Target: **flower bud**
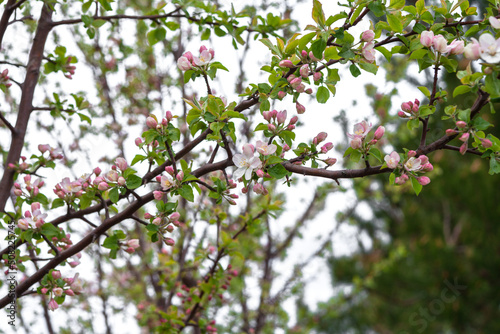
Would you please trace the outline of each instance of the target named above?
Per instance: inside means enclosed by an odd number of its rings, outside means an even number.
[[[361,40],[365,42],[370,42],[374,39],[375,33],[371,30],[367,30],[362,33]]]
[[[409,150],[407,154],[408,158],[415,157],[416,155],[416,151],[412,150]]]
[[[268,124],[268,130],[272,132],[275,132],[276,128],[274,124]]]
[[[60,271],[53,270],[51,274],[54,279],[58,279],[62,277],[60,276],[62,276]]]
[[[304,113],[306,109],[305,110],[305,106],[304,106],[298,102],[296,102],[296,109],[298,114],[302,114]]]
[[[309,74],[309,65],[307,64],[303,64],[305,65],[302,65],[299,71],[300,75],[304,78],[307,78]]]
[[[264,172],[260,169],[259,168],[256,172],[256,173],[259,178],[264,177]]]
[[[100,182],[98,186],[98,190],[103,191],[107,191],[105,190],[109,189],[109,185],[105,182]]]
[[[175,241],[171,238],[165,238],[164,240],[167,245],[171,246],[175,245]]]
[[[458,131],[453,129],[448,129],[445,131],[447,133],[445,134],[449,136],[454,135],[458,133]]]
[[[286,59],[288,60],[284,60],[280,61],[279,65],[280,67],[291,68],[294,66],[292,62],[293,61]]]
[[[139,137],[138,136],[135,140],[135,142],[136,146],[140,146],[142,143],[143,142],[141,138]]]
[[[121,176],[118,178],[118,182],[117,180],[118,185],[123,186],[126,184],[126,179],[123,177]]]
[[[464,142],[460,147],[459,152],[463,155],[465,155],[466,152],[468,147],[467,142]]]
[[[402,111],[399,111],[398,114],[398,116],[402,118],[406,118],[408,117],[406,113]]]
[[[166,165],[165,170],[169,175],[173,176],[174,174],[174,170],[173,166],[167,166]]]
[[[329,151],[333,148],[333,143],[329,142],[325,144],[321,147],[321,152],[323,153],[327,153]]]
[[[125,171],[128,167],[127,161],[122,157],[118,157],[115,161],[116,166],[122,171]]]
[[[160,217],[156,217],[158,218],[153,219],[152,223],[155,225],[160,225],[162,220]]]
[[[283,99],[286,95],[286,92],[282,91],[279,91],[278,93],[278,97],[279,99]]]
[[[176,221],[174,220],[179,220],[180,216],[181,215],[177,212],[172,213],[169,217],[171,220]]]
[[[322,73],[320,72],[315,72],[313,75],[313,79],[316,83],[317,82],[321,79],[322,75]]]
[[[155,118],[154,118],[150,116],[146,118],[146,124],[149,128],[154,129],[156,128],[158,124]]]
[[[287,116],[287,112],[288,111],[284,110],[280,112],[279,112],[277,116],[277,120],[278,124],[283,124],[286,120]]]
[[[376,130],[374,134],[374,139],[379,140],[381,139],[385,132],[385,127],[383,126],[379,126]]]
[[[38,147],[39,151],[43,154],[44,153],[50,149],[50,145],[46,144],[46,145],[39,144],[41,145],[38,145]]]
[[[350,143],[350,147],[353,149],[360,149],[362,146],[362,139],[358,137],[353,139],[352,139]]]
[[[418,183],[419,183],[423,186],[424,186],[430,183],[430,178],[425,176],[422,176],[417,178]]]
[[[296,124],[298,120],[298,116],[293,116],[290,121],[289,124],[292,125]]]
[[[334,165],[337,161],[337,159],[335,158],[328,158],[324,160],[325,163],[329,166],[330,166]]]
[[[464,141],[462,142],[467,142],[469,139],[470,135],[467,131],[467,133],[463,133],[459,138],[459,140]]]
[[[172,113],[171,111],[167,111],[166,114],[166,118],[168,122],[172,121],[173,117]]]
[[[183,171],[179,171],[177,175],[176,174],[176,178],[179,182],[183,182],[182,181],[184,177],[184,173]]]
[[[464,121],[457,121],[456,124],[457,127],[462,129],[466,127],[467,125],[468,124]]]
[[[71,296],[75,296],[75,294],[72,289],[68,289],[64,291],[65,294]]]
[[[481,143],[484,148],[489,148],[493,145],[492,144],[491,140],[487,139],[480,138]]]
[[[153,194],[155,199],[157,200],[161,200],[164,194],[162,191],[154,191]]]

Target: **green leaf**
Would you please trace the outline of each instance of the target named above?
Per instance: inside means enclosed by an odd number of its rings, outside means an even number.
[[[477,116],[479,117],[474,118],[472,124],[472,126],[477,130],[481,130],[479,131],[485,130],[493,125],[485,120],[481,117]]]
[[[127,188],[131,189],[135,189],[142,185],[142,178],[136,175],[130,175],[126,180],[126,184]]]
[[[188,184],[183,184],[181,188],[178,191],[180,196],[191,202],[195,201],[194,200],[194,195],[192,187]]]
[[[467,93],[471,91],[471,88],[469,86],[465,85],[460,85],[455,88],[453,92],[453,97]]]
[[[387,14],[387,21],[389,24],[392,30],[399,33],[402,33],[403,29],[403,26],[401,21],[400,18],[393,14]]]
[[[395,173],[391,173],[389,178],[389,182],[392,186],[395,182]]]
[[[354,162],[356,163],[360,161],[362,156],[362,153],[360,151],[356,150],[353,149],[350,154],[350,159]]]
[[[379,66],[378,66],[375,64],[370,63],[366,62],[361,62],[357,64],[359,65],[358,66],[365,71],[370,72],[368,73],[376,74],[378,70]]]
[[[382,153],[377,148],[373,147],[371,149],[370,147],[369,154],[371,155],[375,158],[381,163],[382,163]]]
[[[325,20],[325,15],[322,8],[322,4],[317,0],[313,0],[313,4],[312,17],[315,22],[322,27],[324,26]],[[320,58],[322,57],[317,57]]]
[[[163,27],[159,27],[159,28],[149,31],[147,35],[148,43],[152,46],[158,42],[164,40],[166,36],[166,31]]]
[[[420,123],[418,119],[412,119],[407,122],[407,127],[410,131],[411,130],[419,128]]]
[[[418,196],[421,191],[423,187],[417,180],[416,178],[412,177],[411,178],[412,187],[416,194]]]
[[[46,223],[42,225],[41,229],[41,233],[46,236],[49,237],[54,237],[59,235],[60,231],[57,227],[49,223]]]
[[[60,198],[56,198],[52,203],[51,209],[54,209],[65,205],[65,201],[64,200]]]
[[[110,199],[113,203],[117,203],[119,199],[119,195],[120,195],[117,187],[114,188],[113,188],[109,191],[109,195],[108,195]]]
[[[379,0],[372,2],[368,5],[368,7],[373,14],[377,17],[381,17],[381,16],[385,15],[385,5]]]
[[[411,53],[409,59],[420,59],[424,57],[427,54],[428,50],[424,49],[418,49]]]
[[[113,249],[119,249],[118,241],[118,237],[116,235],[112,235],[112,236],[107,237],[104,241],[102,245],[104,248]]]
[[[320,88],[319,86],[316,96],[316,98],[319,103],[326,103],[328,100],[330,96],[330,92],[329,91],[326,87],[322,86]]]
[[[491,156],[490,159],[490,166],[489,173],[490,175],[499,174],[500,172],[500,163],[496,160],[494,156]]]
[[[280,164],[277,164],[272,167],[268,169],[268,173],[273,177],[277,179],[280,179],[286,176],[289,172]]]
[[[389,8],[392,10],[398,10],[402,9],[405,5],[405,0],[391,0],[390,3]]]
[[[424,86],[419,86],[418,89],[428,98],[430,98],[431,93],[430,92],[428,88]]]
[[[360,75],[361,73],[361,72],[358,67],[354,64],[351,64],[351,66],[349,68],[350,71],[353,76],[356,77]]]
[[[311,45],[311,49],[313,53],[313,54],[316,58],[321,59],[323,58],[323,53],[326,48],[327,44],[326,41],[321,38],[322,39],[317,40]]]

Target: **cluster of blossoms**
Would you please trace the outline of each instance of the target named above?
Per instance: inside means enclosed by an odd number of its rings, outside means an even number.
[[[372,124],[365,121],[360,122],[354,125],[354,130],[353,134],[347,133],[347,137],[351,138],[350,147],[355,150],[361,150],[367,152],[371,146],[377,143],[383,136],[385,132],[385,128],[382,126],[380,126],[375,130],[373,138],[369,141],[366,140],[367,136],[372,128]]]
[[[459,140],[463,142],[459,150],[462,155],[464,155],[468,148],[468,143],[471,136],[475,138],[485,149],[492,146],[492,142],[488,139],[479,137],[474,130],[474,129],[468,126],[467,122],[458,120],[460,121],[456,121],[456,129],[447,129],[446,134],[450,136],[453,135],[459,135]]]
[[[8,69],[4,69],[0,74],[0,85],[2,85],[6,87],[7,88],[11,86],[12,84],[8,82],[10,79],[10,77],[8,75]]]
[[[439,35],[434,35],[433,31],[422,31],[420,41],[423,46],[424,46],[432,49],[440,54],[445,55],[449,54],[456,55],[462,54],[464,51],[464,42],[460,40],[454,40],[448,45],[446,38],[442,35],[438,34]]]
[[[62,278],[61,272],[56,270],[52,270],[49,274],[45,276],[41,283],[43,285],[38,288],[38,293],[45,295],[50,295],[50,300],[48,306],[49,310],[53,311],[57,309],[64,301],[66,296],[73,296],[81,294],[83,290],[82,284],[83,283],[79,276],[78,272],[73,278]]]
[[[500,63],[500,38],[497,39],[492,35],[488,33],[484,33],[479,37],[479,41],[472,37],[472,43],[468,44],[464,50],[464,54],[466,58],[472,60],[476,60],[480,58],[486,62],[492,64]],[[500,22],[496,17],[489,17],[489,21],[492,27],[496,29],[500,29]]]
[[[30,228],[34,228],[39,229],[45,222],[44,220],[47,216],[47,214],[41,212],[41,206],[39,202],[35,202],[31,204],[31,211],[26,211],[24,214],[24,218],[18,219],[18,227],[22,230],[27,230]]]
[[[173,119],[174,117],[171,111],[167,111],[165,117],[159,122],[155,115],[151,115],[147,117],[146,122],[146,124],[149,128],[158,130],[162,134],[166,131],[169,124]],[[137,140],[141,140],[142,143],[142,139],[138,138],[136,139],[136,145],[141,144],[137,142]]]
[[[327,137],[327,133],[325,132],[321,132],[313,138],[313,145],[316,146],[320,144],[321,142],[325,141]],[[333,150],[333,143],[329,142],[327,142],[320,148],[320,152],[324,154],[328,153],[332,148]],[[335,164],[337,161],[337,159],[329,157],[321,161],[326,162],[327,166],[331,166]]]
[[[177,60],[177,64],[178,68],[182,71],[186,71],[194,68],[205,69],[208,64],[213,60],[214,56],[214,50],[210,48],[208,50],[205,46],[201,46],[199,50],[200,53],[199,57],[194,57],[190,51],[185,53]]]
[[[136,249],[140,247],[140,244],[138,239],[131,239],[127,241],[126,241],[124,245],[125,247],[125,251],[130,254],[134,253]]]
[[[22,186],[17,182],[14,183],[14,194],[19,197],[23,196],[27,198],[32,198],[38,195],[39,193],[39,188],[40,188],[44,185],[44,181],[38,178],[34,182],[30,182],[32,181],[31,175],[25,175],[24,178],[25,191],[23,191]]]
[[[420,115],[419,112],[420,101],[417,99],[415,99],[414,102],[409,101],[407,102],[402,103],[401,108],[403,110],[398,112],[398,116],[402,118],[414,119],[418,119]]]
[[[375,35],[374,31],[370,30],[367,30],[362,33],[361,37],[361,41],[366,43],[362,46],[361,52],[362,56],[370,63],[373,63],[375,60],[375,50],[374,48],[375,44],[374,39]]]
[[[184,171],[177,171],[176,175],[173,166],[166,166],[165,169],[167,175],[158,175],[156,178],[157,182],[159,182],[162,190],[156,190],[153,192],[155,200],[162,200],[166,194],[166,192],[171,188],[180,186],[184,178]]]
[[[167,246],[172,246],[175,244],[175,240],[169,237],[163,236],[167,233],[172,233],[174,230],[174,226],[179,227],[183,224],[179,221],[181,215],[177,212],[174,212],[169,215],[165,213],[159,213],[155,216],[149,213],[145,213],[144,218],[149,220],[153,224],[157,227],[157,232]],[[134,247],[133,245],[129,245],[130,247]]]
[[[280,131],[285,130],[289,130],[291,131],[295,129],[295,125],[298,120],[297,116],[292,117],[287,125],[285,124],[287,117],[287,111],[285,110],[281,111],[274,110],[270,111],[264,111],[263,114],[264,119],[268,122],[268,129],[271,133],[275,135],[279,133]]]
[[[423,155],[416,157],[416,151],[408,151],[403,163],[401,163],[401,156],[396,152],[394,150],[391,154],[384,157],[385,163],[388,168],[394,169],[396,174],[395,181],[396,184],[401,185],[407,182],[410,177],[414,177],[421,185],[426,185],[430,183],[429,177],[419,175],[421,174],[432,171],[433,167],[427,156]]]
[[[243,145],[242,154],[235,154],[233,157],[233,162],[237,168],[232,175],[236,179],[245,178],[245,181],[250,182],[252,179],[254,170],[257,178],[270,178],[269,174],[265,173],[262,169],[265,164],[266,157],[275,153],[277,149],[277,146],[273,144],[268,144],[259,140],[257,142],[255,147],[251,144],[247,144]],[[258,194],[266,195],[268,192],[263,184],[256,182],[253,187],[253,191]],[[250,188],[250,184],[241,190],[243,193],[247,193]]]

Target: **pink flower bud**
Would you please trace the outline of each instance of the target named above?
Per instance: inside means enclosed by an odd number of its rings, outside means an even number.
[[[467,125],[468,124],[464,121],[457,121],[456,124],[457,127],[460,128],[465,128]]]
[[[50,149],[50,146],[48,144],[44,145],[41,144],[39,145],[38,146],[39,151],[43,154],[44,153]]]
[[[135,249],[139,248],[140,247],[139,240],[137,239],[131,239],[127,241],[127,246],[131,247]]]
[[[289,83],[295,79],[296,78],[298,78],[293,74],[291,74],[287,79],[287,80]]]
[[[290,83],[291,87],[295,89],[297,89],[298,86],[302,83],[302,79],[300,78],[297,78],[293,79]]]
[[[146,124],[149,128],[153,129],[157,129],[156,128],[158,124],[155,118],[151,117],[150,115],[149,118],[148,116],[146,120]]]
[[[408,158],[415,157],[416,155],[416,151],[412,150],[409,150],[407,154]]]
[[[396,177],[395,179],[395,183],[399,185],[401,185],[405,183],[406,183],[409,178],[406,174],[401,175],[400,177]]]
[[[167,245],[172,246],[176,243],[175,242],[172,238],[165,238],[164,240]]]
[[[64,291],[66,295],[73,296],[75,296],[75,294],[72,289],[68,289]]]
[[[268,130],[272,132],[275,132],[276,128],[274,124],[268,124]]]
[[[385,127],[383,126],[379,126],[376,130],[374,134],[374,139],[379,140],[381,139],[385,132]]]
[[[164,194],[162,191],[154,191],[153,194],[155,199],[157,200],[161,200]]]
[[[306,109],[305,110],[305,106],[304,106],[298,102],[296,102],[296,109],[298,114],[302,114],[304,113]]]
[[[406,118],[408,117],[406,113],[402,111],[399,111],[398,114],[398,116],[402,118]]]
[[[178,58],[177,63],[177,67],[182,71],[186,71],[191,69],[192,67],[192,62],[187,58],[183,56],[182,56]]]
[[[51,312],[52,311],[56,310],[59,306],[55,300],[53,299],[52,299],[49,301],[48,308]]]
[[[101,174],[102,170],[98,167],[95,167],[93,171],[96,176],[99,176]]]
[[[21,196],[23,192],[22,191],[21,189],[15,189],[14,192],[15,195],[19,197],[20,196]]]
[[[464,142],[460,147],[459,151],[463,156],[466,152],[468,147],[467,142]]]
[[[191,52],[189,51],[188,51],[184,53],[183,56],[183,57],[187,58],[191,63],[193,60],[193,56]]]
[[[264,177],[264,172],[260,169],[259,168],[256,172],[257,176],[260,178]]]
[[[105,190],[109,189],[109,185],[105,182],[100,182],[98,186],[98,190],[103,191],[107,191]]]
[[[320,61],[321,59],[316,58],[311,50],[309,53],[309,58],[310,56],[311,60],[316,61]]]
[[[167,111],[166,113],[166,117],[167,121],[170,121],[168,122],[172,121],[173,117],[172,113],[171,111]]]
[[[126,179],[123,177],[121,176],[118,178],[118,182],[117,180],[118,185],[123,186],[126,184]]]
[[[172,225],[168,225],[166,228],[167,232],[172,233],[174,230],[174,226]]]
[[[327,153],[329,151],[333,148],[333,143],[329,142],[325,144],[321,147],[321,152],[323,153]]]
[[[298,120],[298,116],[293,116],[295,117],[292,117],[289,123],[291,125],[292,125],[296,124]]]
[[[171,220],[176,221],[174,220],[179,220],[180,216],[181,215],[177,212],[172,213],[169,217]]]
[[[160,225],[162,220],[160,217],[156,217],[158,218],[156,218],[151,222],[155,225]]]
[[[374,39],[375,33],[371,30],[367,30],[362,33],[361,40],[365,42],[370,42]]]
[[[320,72],[315,72],[313,75],[313,79],[316,83],[317,82],[321,79],[322,75],[322,73]]]
[[[458,131],[453,129],[448,129],[445,131],[447,133],[445,134],[449,136],[454,135],[458,133]]]
[[[481,143],[484,148],[489,148],[493,145],[492,144],[491,140],[487,139],[480,138]]]
[[[54,279],[58,279],[62,277],[60,276],[62,276],[60,271],[53,270],[51,274]]]
[[[149,213],[145,213],[144,216],[145,219],[150,219],[154,216]]]
[[[427,163],[422,166],[422,171],[425,172],[429,172],[433,170],[433,165],[431,163]]]
[[[128,167],[127,161],[122,157],[118,157],[115,161],[116,166],[122,171],[125,171]]]
[[[304,78],[307,78],[309,74],[309,65],[307,64],[303,64],[305,65],[302,65],[299,71],[300,75]]]
[[[312,88],[307,88],[305,91],[306,94],[312,94],[313,92]],[[298,89],[297,91],[299,91]]]
[[[277,120],[278,124],[283,124],[286,120],[287,116],[287,112],[288,111],[284,110],[280,112],[279,112],[277,116]]]
[[[42,294],[47,294],[48,290],[47,288],[42,288],[41,291]]]
[[[301,52],[302,57],[306,58],[308,55],[307,51],[303,50]]]
[[[287,130],[292,131],[297,127],[294,125],[288,125],[287,128]]]
[[[404,111],[410,113],[412,112],[413,103],[411,102],[404,102],[403,104],[402,102],[401,109]]]
[[[334,165],[337,161],[337,159],[335,158],[328,158],[324,160],[325,163],[329,166],[330,166]]]
[[[165,170],[169,175],[173,176],[174,174],[174,170],[173,166],[167,166],[166,165]]]
[[[286,92],[282,91],[279,91],[278,93],[278,97],[279,99],[283,99],[286,95]]]
[[[320,143],[326,139],[328,135],[326,132],[320,132],[313,140],[313,144],[316,145]]]
[[[352,139],[350,143],[350,147],[354,149],[360,149],[362,146],[362,139],[358,137],[357,137],[353,139]]]
[[[272,118],[276,118],[278,113],[278,111],[276,110],[272,110],[270,113]]]
[[[464,141],[462,142],[467,142],[469,139],[470,135],[467,131],[467,133],[463,133],[459,138],[459,140]]]
[[[424,186],[430,183],[430,178],[425,176],[420,176],[422,177],[418,177],[417,180],[422,186]]]
[[[286,59],[288,60],[284,60],[280,61],[279,65],[280,67],[291,68],[294,66],[292,62],[293,61]]]
[[[423,31],[421,34],[421,36],[420,41],[422,45],[426,47],[430,47],[433,44],[434,34],[432,31]]]
[[[183,171],[179,171],[177,175],[176,174],[176,178],[179,182],[183,182],[182,181],[184,177],[184,175]]]
[[[418,158],[420,161],[422,166],[423,165],[424,165],[428,163],[429,161],[428,157],[424,155],[420,155]]]
[[[301,93],[305,91],[305,86],[304,84],[300,84],[295,88],[297,92]],[[312,94],[312,91],[311,92]]]
[[[140,146],[143,142],[141,138],[139,137],[138,136],[135,140],[135,144],[136,146]]]

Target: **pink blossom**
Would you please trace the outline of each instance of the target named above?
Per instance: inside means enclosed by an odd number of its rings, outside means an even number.
[[[179,220],[180,216],[181,215],[177,212],[172,213],[169,217],[170,219],[176,221],[174,220]]]
[[[468,142],[465,142],[460,146],[459,151],[462,155],[465,155],[466,152],[468,147]]]
[[[470,60],[476,60],[480,58],[481,54],[481,47],[479,43],[475,38],[471,38],[472,42],[472,43],[467,44],[464,49],[464,57]]]
[[[464,51],[464,42],[460,40],[453,40],[447,48],[447,51],[451,53],[449,54],[455,55],[462,54]]]
[[[335,158],[328,158],[324,160],[325,163],[329,166],[330,166],[334,165],[337,161],[337,159]]]
[[[436,51],[442,53],[447,53],[448,51],[447,40],[441,35],[436,35],[433,40],[433,46]]]
[[[422,171],[425,172],[429,172],[433,170],[433,165],[430,163],[425,163],[422,167]]]
[[[283,99],[286,95],[286,92],[282,91],[279,91],[278,93],[278,97],[279,99]]]
[[[458,131],[453,129],[448,129],[445,131],[447,133],[445,134],[449,136],[454,135],[458,133]]]
[[[122,171],[125,171],[128,167],[127,161],[122,157],[118,157],[115,161],[116,166]]]
[[[278,112],[277,119],[276,117],[278,124],[283,124],[286,120],[287,116],[287,112],[288,111],[284,110],[280,112]]]
[[[480,138],[481,143],[484,148],[489,148],[493,145],[492,144],[491,140],[482,138]]]
[[[366,60],[370,63],[372,63],[375,61],[375,57],[374,42],[372,41],[363,46],[362,50],[362,54],[365,59]]]
[[[386,155],[384,158],[384,160],[389,168],[394,169],[398,166],[400,161],[400,157],[398,153],[395,151],[393,151],[390,155]]]
[[[140,247],[139,240],[137,239],[131,239],[127,241],[127,246],[131,247],[135,249],[139,248]]]
[[[162,175],[160,179],[160,184],[162,188],[162,190],[167,190],[173,186],[174,185],[173,180],[170,176]]]
[[[98,190],[103,191],[105,191],[109,189],[109,185],[105,182],[101,182],[100,184],[99,182],[98,189]]]
[[[158,124],[156,119],[150,116],[149,117],[148,116],[146,120],[146,124],[149,128],[153,129],[157,129],[156,128]]]
[[[51,272],[51,276],[55,279],[58,279],[62,277],[60,276],[62,276],[60,271],[57,271],[55,270]]]
[[[72,296],[76,295],[75,294],[72,289],[67,289],[64,291],[66,295]]]
[[[277,146],[273,144],[268,144],[264,142],[259,140],[258,142],[257,140],[256,146],[257,152],[265,156],[275,153],[277,149]]]
[[[193,61],[194,65],[201,67],[207,65],[212,60],[213,56],[213,50],[211,49],[212,52],[209,52],[211,51],[204,49],[206,50],[201,51],[199,57],[193,57]]]
[[[175,245],[175,241],[171,238],[165,238],[164,241],[168,246],[172,246]]]
[[[350,147],[354,149],[360,149],[362,146],[362,138],[358,138],[360,137],[356,138],[353,138],[350,143]]]
[[[496,29],[500,29],[500,20],[493,16],[491,16],[488,18],[491,26]]]
[[[314,72],[313,76],[313,80],[316,82],[320,80],[322,76],[322,73],[320,72]]]
[[[361,40],[365,42],[370,42],[374,40],[375,35],[374,31],[370,30],[367,30],[362,33]]]
[[[290,83],[291,87],[295,89],[302,83],[302,79],[300,78],[297,78],[293,79]]]
[[[38,145],[38,147],[39,151],[43,154],[44,153],[50,149],[50,145],[46,144],[46,145],[39,144],[41,145]]]
[[[399,185],[401,185],[407,182],[409,178],[406,174],[402,174],[400,177],[396,177],[395,179],[395,183]]]
[[[59,306],[56,301],[53,298],[49,301],[48,308],[51,312],[52,311],[56,310]]]
[[[326,132],[320,132],[315,138],[314,136],[313,143],[315,145],[317,145],[326,139],[328,135]]]
[[[180,70],[182,71],[186,71],[191,69],[192,67],[191,63],[189,59],[183,56],[181,56],[177,61],[177,65]]]
[[[421,34],[420,41],[422,45],[426,47],[429,47],[433,44],[434,34],[432,31],[423,31]]]
[[[484,33],[479,38],[480,52],[480,56],[484,61],[488,63],[495,64],[500,62],[500,38],[496,39],[489,33]]]
[[[460,140],[464,142],[468,141],[470,136],[471,135],[467,132],[468,133],[464,133],[459,137],[459,141]]]
[[[414,157],[410,157],[406,162],[404,165],[405,169],[408,171],[418,171],[422,168],[420,159]]]
[[[64,292],[62,288],[58,287],[57,287],[52,290],[55,296],[59,297],[63,295],[63,291]]]
[[[323,153],[327,153],[329,151],[333,148],[333,143],[329,142],[325,144],[321,147],[321,152]]]
[[[26,230],[31,227],[30,224],[31,219],[19,219],[17,224],[20,229],[25,230]]]
[[[468,124],[464,121],[457,121],[456,124],[457,127],[460,128],[465,128],[467,125]]]
[[[425,176],[419,176],[421,177],[417,177],[417,179],[418,183],[419,183],[423,186],[424,186],[430,183],[430,178]]]

